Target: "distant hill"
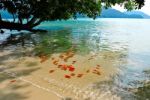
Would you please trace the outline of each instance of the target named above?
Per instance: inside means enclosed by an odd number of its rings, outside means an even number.
[[[140,11],[135,11],[125,12],[121,12],[117,10],[112,8],[106,9],[103,8],[102,13],[101,11],[101,16],[98,16],[98,18],[150,18],[150,16]],[[5,11],[1,11],[0,9],[0,12],[2,16],[2,18],[9,19],[13,17],[7,12]],[[78,14],[77,13],[77,17],[79,18],[83,18],[86,16]]]
[[[133,13],[125,12],[121,12],[117,10],[112,8],[106,9],[103,8],[103,9],[100,16],[97,17],[100,18],[147,18],[144,16],[147,16],[142,13],[135,13],[137,12]],[[79,18],[83,18],[86,16],[78,14],[77,13],[77,17]]]
[[[150,16],[140,11],[127,11],[129,12],[124,12],[124,14],[131,15],[136,14],[140,15],[144,18],[150,18]]]
[[[115,9],[110,8],[108,9],[103,9],[101,13],[101,16],[98,17],[103,18],[143,18],[143,16],[139,14],[136,13],[132,14],[127,14],[119,11]]]

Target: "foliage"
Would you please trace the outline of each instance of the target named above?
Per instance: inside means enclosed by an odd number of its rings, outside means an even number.
[[[38,25],[42,22],[44,21],[59,20],[64,19],[64,20],[68,19],[72,17],[76,18],[76,14],[79,13],[79,14],[83,14],[89,17],[96,18],[97,15],[99,15],[103,4],[106,8],[116,4],[124,5],[125,8],[129,10],[140,8],[144,5],[144,0],[0,0],[0,10],[5,10],[9,12],[13,17],[14,18],[13,22],[24,24],[28,25],[28,27],[32,28]],[[1,18],[0,20],[1,22]]]
[[[113,5],[118,4],[122,6],[124,6],[125,9],[131,10],[135,9],[139,9],[144,6],[144,2],[146,1],[142,0],[102,0],[102,2],[104,2],[106,8],[109,7],[111,7]]]

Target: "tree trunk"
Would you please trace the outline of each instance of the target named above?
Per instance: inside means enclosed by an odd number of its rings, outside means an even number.
[[[17,30],[19,31],[24,30],[32,32],[48,32],[46,30],[32,29],[34,28],[29,26],[31,25],[26,24],[16,23],[5,21],[0,20],[0,29],[4,29]]]

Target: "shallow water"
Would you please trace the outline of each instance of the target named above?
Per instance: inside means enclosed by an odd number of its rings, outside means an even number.
[[[76,60],[78,63],[74,65],[78,67],[76,72],[81,72],[88,68],[95,66],[96,64],[100,64],[102,67],[102,75],[99,77],[90,75],[81,80],[72,79],[71,81],[65,80],[60,76],[64,74],[60,72],[50,77],[57,80],[50,80],[48,74],[44,72],[49,69],[47,67],[43,68],[39,71],[36,72],[31,75],[29,75],[24,79],[32,80],[32,82],[36,82],[41,85],[48,87],[49,85],[45,83],[39,82],[37,81],[51,81],[51,85],[57,92],[66,96],[70,96],[75,98],[97,100],[103,99],[106,100],[115,99],[115,100],[119,99],[124,100],[133,100],[137,99],[141,100],[141,98],[149,100],[148,94],[150,90],[147,90],[147,92],[143,93],[145,90],[142,91],[134,90],[140,87],[144,87],[142,82],[149,82],[150,78],[148,74],[143,72],[150,69],[150,41],[149,37],[150,29],[149,30],[150,20],[148,19],[99,19],[95,20],[87,19],[77,19],[79,20],[60,21],[48,22],[42,23],[39,27],[51,31],[47,34],[32,35],[37,38],[34,41],[38,42],[33,52],[35,52],[38,54],[44,53],[53,57],[58,58],[59,54],[65,52],[72,47],[75,53],[75,57],[70,60]],[[42,65],[38,64],[37,66],[48,66],[48,61]],[[90,56],[94,56],[94,60],[88,61],[87,58],[92,57]],[[73,95],[69,95],[71,94],[63,91],[71,91]],[[41,75],[38,77],[35,75],[40,73]],[[65,90],[59,90],[59,88],[63,88]],[[33,60],[35,59],[27,58],[25,59],[29,59]],[[40,77],[43,79],[35,79]],[[70,61],[66,63],[70,64]],[[59,84],[60,81],[63,84]],[[21,66],[25,65],[19,64]],[[52,64],[49,65],[52,66]],[[78,94],[75,93],[78,92]]]

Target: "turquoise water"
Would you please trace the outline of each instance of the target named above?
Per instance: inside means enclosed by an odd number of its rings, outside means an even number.
[[[119,91],[118,95],[122,95],[123,98],[127,100],[133,98],[136,94],[137,99],[150,100],[149,92],[150,93],[149,87],[146,87],[147,90],[139,91],[141,90],[135,92],[135,94],[131,93],[132,89],[137,89],[140,87],[144,87],[145,83],[142,82],[149,82],[150,80],[150,76],[144,73],[145,71],[150,69],[150,27],[149,29],[150,24],[150,20],[148,19],[99,19],[95,20],[89,19],[79,19],[77,20],[61,21],[47,22],[43,23],[40,27],[41,28],[55,31],[64,30],[68,30],[70,33],[69,37],[71,38],[72,43],[80,46],[79,53],[84,52],[84,54],[86,50],[90,52],[112,51],[117,51],[121,52],[123,57],[122,57],[125,62],[126,63],[121,64],[120,67],[121,72],[118,76],[114,77],[113,87],[117,86],[116,87],[116,88],[111,90]],[[85,49],[80,49],[83,47]],[[61,31],[59,34],[61,35]]]
[[[42,33],[38,36],[36,37],[34,41],[38,41],[38,52],[47,52],[47,51],[52,53],[65,51],[71,47],[72,45],[76,46],[76,50],[78,54],[85,55],[91,53],[95,54],[98,52],[100,53],[104,51],[107,51],[119,53],[120,56],[119,59],[113,61],[122,61],[119,66],[119,69],[117,66],[116,69],[120,71],[117,75],[112,77],[112,81],[104,83],[105,84],[104,88],[110,90],[115,94],[121,96],[123,100],[133,100],[137,99],[142,100],[150,100],[150,64],[150,27],[149,29],[150,23],[150,19],[99,19],[95,20],[89,19],[79,19],[77,20],[59,21],[49,22],[45,22],[40,25],[39,28],[49,30],[49,34],[44,34]],[[10,33],[9,32],[5,35],[9,35]],[[0,39],[5,37],[3,37],[1,35]]]
[[[75,42],[79,43],[82,41],[84,41],[87,46],[91,49],[96,50],[104,49],[105,48],[109,50],[122,50],[122,49],[127,51],[128,57],[133,58],[140,59],[144,59],[144,63],[145,62],[148,64],[150,64],[149,59],[147,59],[150,55],[150,31],[149,27],[150,23],[150,20],[148,19],[99,19],[95,20],[89,19],[80,19],[76,20],[62,21],[46,22],[44,23],[39,27],[41,28],[49,30],[56,30],[54,31],[63,30],[67,30],[71,33],[70,37],[71,37],[73,42],[75,43]]]

